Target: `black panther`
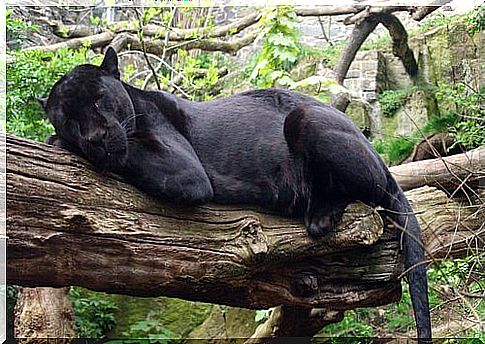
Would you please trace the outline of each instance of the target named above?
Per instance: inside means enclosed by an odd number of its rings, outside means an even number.
[[[275,210],[285,215],[303,218],[310,236],[317,237],[332,229],[340,219],[346,206],[357,200],[386,209],[387,215],[403,231],[403,249],[419,337],[423,340],[432,338],[427,291],[427,282],[420,228],[410,205],[403,192],[369,142],[354,124],[341,112],[310,97],[290,90],[272,89],[248,91],[222,99],[199,103],[178,98],[166,92],[143,91],[120,81],[117,54],[109,47],[101,66],[80,65],[58,81],[53,87],[44,105],[47,116],[56,129],[56,135],[50,141],[87,159],[98,169],[117,173],[138,188],[159,199],[191,205],[213,202],[223,204],[254,204]]]

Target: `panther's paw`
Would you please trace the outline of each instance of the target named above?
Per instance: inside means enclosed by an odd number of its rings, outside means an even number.
[[[325,212],[315,213],[309,216],[305,216],[305,225],[310,236],[313,237],[322,237],[327,233],[335,229],[341,220],[344,211],[336,210],[332,210],[331,212]]]

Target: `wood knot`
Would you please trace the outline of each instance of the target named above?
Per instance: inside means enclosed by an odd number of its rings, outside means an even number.
[[[262,254],[266,254],[268,251],[267,238],[263,231],[261,223],[258,218],[251,217],[247,217],[243,222],[241,226],[241,232],[245,238],[248,245],[251,251],[254,255],[258,256]]]
[[[69,208],[61,211],[61,214],[65,219],[67,223],[67,228],[76,230],[77,231],[81,230],[84,231],[93,231],[93,227],[91,222],[86,214],[80,210],[76,209]]]
[[[317,276],[311,273],[302,273],[298,274],[292,284],[294,294],[298,296],[305,297],[315,296],[318,292],[318,280]]]

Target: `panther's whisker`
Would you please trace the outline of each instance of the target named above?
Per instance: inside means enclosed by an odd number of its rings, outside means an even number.
[[[133,119],[137,118],[138,117],[144,116],[146,114],[135,114],[133,115],[128,117],[120,123],[121,127],[124,129],[126,129],[126,125]]]

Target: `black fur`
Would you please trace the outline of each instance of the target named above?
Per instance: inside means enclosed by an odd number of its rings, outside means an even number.
[[[119,81],[116,52],[109,50],[100,68],[90,65],[78,66],[53,87],[46,106],[47,115],[55,127],[61,145],[83,156],[99,168],[116,172],[142,190],[158,198],[188,204],[198,204],[210,201],[225,204],[238,203],[255,204],[276,210],[285,215],[303,217],[310,236],[321,236],[339,221],[346,206],[357,200],[388,209],[388,216],[405,232],[403,243],[406,268],[412,268],[408,274],[419,337],[423,339],[431,337],[426,274],[420,229],[411,208],[402,191],[367,139],[344,114],[308,96],[287,90],[273,89],[249,91],[223,99],[200,103],[179,99],[168,93],[142,91]]]

